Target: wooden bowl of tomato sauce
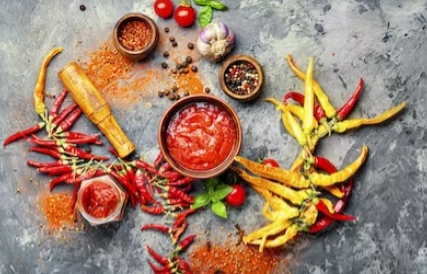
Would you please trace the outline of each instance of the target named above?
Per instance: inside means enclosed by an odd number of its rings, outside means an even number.
[[[158,142],[165,159],[171,166],[174,169],[185,176],[200,179],[205,179],[217,176],[229,168],[238,154],[240,150],[242,142],[242,132],[240,120],[233,108],[226,102],[211,95],[193,95],[184,98],[173,104],[165,113],[160,122],[158,130]]]

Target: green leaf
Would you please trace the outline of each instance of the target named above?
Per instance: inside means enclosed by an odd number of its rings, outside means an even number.
[[[219,10],[223,11],[228,9],[223,3],[216,1],[210,1],[209,4],[211,7],[217,10]]]
[[[195,3],[200,6],[205,6],[209,4],[210,0],[194,0]]]
[[[233,191],[233,187],[230,186],[225,184],[221,184],[216,187],[213,197],[212,196],[212,200],[216,199],[215,200],[219,201],[223,199],[230,193]]]
[[[220,183],[219,178],[211,178],[206,181],[206,185],[208,192],[210,196],[213,196],[215,187]]]
[[[197,208],[202,207],[208,204],[211,200],[211,198],[209,194],[207,193],[203,193],[198,195],[197,195],[194,200],[194,202],[191,206],[191,208]]]
[[[203,6],[201,10],[200,9],[199,17],[199,21],[200,25],[202,28],[206,26],[211,22],[213,13],[212,7],[208,6]]]
[[[227,218],[227,214],[226,207],[224,203],[220,201],[219,201],[212,204],[212,209],[214,213],[218,216],[222,217],[223,218]]]

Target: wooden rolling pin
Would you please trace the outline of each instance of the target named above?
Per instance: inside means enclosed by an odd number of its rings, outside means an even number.
[[[74,99],[84,113],[103,133],[116,150],[121,158],[124,158],[130,154],[135,150],[135,146],[128,138],[121,128],[112,114],[110,109],[103,97],[76,62],[72,62],[61,70],[58,74],[59,77]]]

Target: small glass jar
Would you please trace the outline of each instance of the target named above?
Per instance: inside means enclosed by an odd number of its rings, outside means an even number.
[[[115,182],[109,175],[105,175],[103,176],[89,179],[82,182],[77,197],[75,208],[79,213],[90,225],[94,226],[120,221],[123,219],[126,206],[129,196],[120,185]],[[113,198],[115,204],[109,206],[107,215],[100,217],[93,216],[89,211],[88,199],[99,199],[99,193],[117,196]],[[95,194],[90,192],[97,187],[101,187],[104,189],[97,190]],[[98,200],[99,204],[106,201]],[[90,198],[86,196],[91,195]],[[98,203],[94,204],[98,206]]]

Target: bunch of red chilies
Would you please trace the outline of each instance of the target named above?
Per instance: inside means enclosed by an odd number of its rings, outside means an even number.
[[[162,224],[146,224],[141,230],[154,229],[170,235],[174,248],[170,258],[163,257],[147,246],[148,251],[161,266],[156,266],[153,262],[148,262],[155,274],[180,273],[187,274],[191,273],[188,263],[181,259],[178,254],[190,246],[196,235],[191,235],[179,242],[179,238],[184,232],[188,225],[186,221],[187,216],[194,213],[196,209],[190,209],[190,205],[194,203],[194,197],[187,194],[192,190],[193,178],[183,177],[171,168],[168,163],[163,161],[163,156],[160,152],[152,166],[141,159],[129,161],[120,158],[115,150],[110,147],[109,151],[117,158],[111,163],[102,163],[108,161],[108,157],[94,155],[80,149],[76,146],[92,144],[99,145],[103,144],[99,139],[99,135],[89,135],[68,131],[80,116],[82,111],[75,102],[58,113],[68,93],[67,89],[63,89],[54,101],[49,111],[49,120],[12,135],[5,140],[4,146],[23,138],[36,146],[29,147],[29,151],[49,155],[57,160],[53,162],[40,162],[28,160],[28,165],[38,168],[38,171],[57,178],[50,180],[50,191],[58,184],[64,183],[74,185],[72,205],[74,206],[81,183],[85,180],[107,174],[119,182],[129,194],[132,207],[135,209],[138,202],[143,211],[151,214],[172,216],[175,220],[171,228]],[[44,128],[47,130],[48,137],[40,138],[34,134]],[[154,196],[161,198],[161,201],[155,200]]]

